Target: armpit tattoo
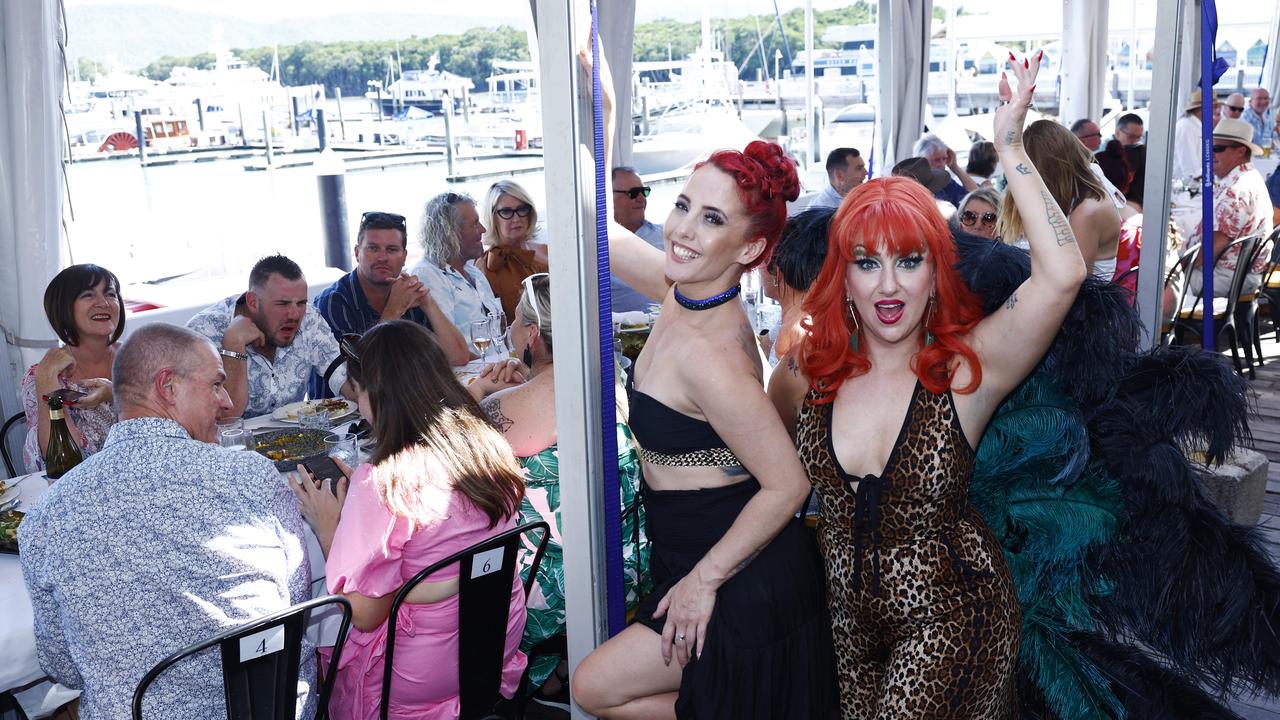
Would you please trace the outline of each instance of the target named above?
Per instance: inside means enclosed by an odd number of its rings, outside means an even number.
[[[788,355],[786,359],[787,364],[787,368],[793,375],[799,377],[800,371],[798,364],[795,359],[794,356]]]
[[[1025,164],[1019,162],[1015,167],[1015,169],[1019,174],[1024,175],[1031,175],[1031,170],[1027,168]]]
[[[1012,310],[1018,302],[1018,297],[1016,291],[1005,301],[1005,309]]]
[[[508,431],[515,422],[501,413],[500,401],[494,398],[487,398],[480,403],[481,409],[485,412],[489,419],[499,431],[504,432]]]
[[[1076,242],[1068,221],[1054,199],[1046,189],[1042,189],[1041,194],[1046,206],[1047,218],[1049,224],[1055,233],[1057,245],[1061,247]]]

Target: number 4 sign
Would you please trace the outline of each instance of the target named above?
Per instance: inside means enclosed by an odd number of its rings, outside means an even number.
[[[473,556],[470,579],[475,579],[496,572],[502,568],[504,557],[504,547],[499,547]]]
[[[285,634],[283,625],[278,625],[240,639],[240,662],[245,662],[283,650]]]

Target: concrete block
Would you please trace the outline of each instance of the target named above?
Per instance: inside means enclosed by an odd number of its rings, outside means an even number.
[[[1252,449],[1238,448],[1233,450],[1222,465],[1209,467],[1204,465],[1203,454],[1198,452],[1188,454],[1200,477],[1202,491],[1233,523],[1244,525],[1256,525],[1261,517],[1266,491],[1269,462],[1265,455]]]

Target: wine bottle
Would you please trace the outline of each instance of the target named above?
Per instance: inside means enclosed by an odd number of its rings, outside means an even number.
[[[49,438],[44,455],[46,474],[51,479],[57,479],[81,462],[83,458],[81,450],[65,420],[62,393],[54,392],[45,398],[49,408],[50,427]]]

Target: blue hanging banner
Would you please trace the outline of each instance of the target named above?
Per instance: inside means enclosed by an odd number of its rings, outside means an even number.
[[[1218,24],[1215,0],[1202,0],[1201,45],[1201,75],[1202,171],[1202,214],[1201,227],[1202,239],[1201,260],[1203,313],[1202,336],[1202,347],[1213,352],[1215,346],[1215,326],[1213,310],[1213,272],[1216,259],[1214,248],[1213,140],[1212,136],[1213,128],[1212,108],[1214,100],[1213,85],[1228,68],[1226,61],[1216,57],[1216,33]]]
[[[616,401],[614,389],[615,366],[613,348],[611,286],[608,245],[608,227],[604,157],[605,140],[600,69],[601,62],[597,3],[593,0],[591,4],[591,35],[593,122],[597,259],[597,282],[599,297],[599,340],[601,393],[603,508],[605,547],[606,590],[609,635],[615,635],[625,628],[625,593],[623,573],[620,489],[619,485],[616,415]]]

